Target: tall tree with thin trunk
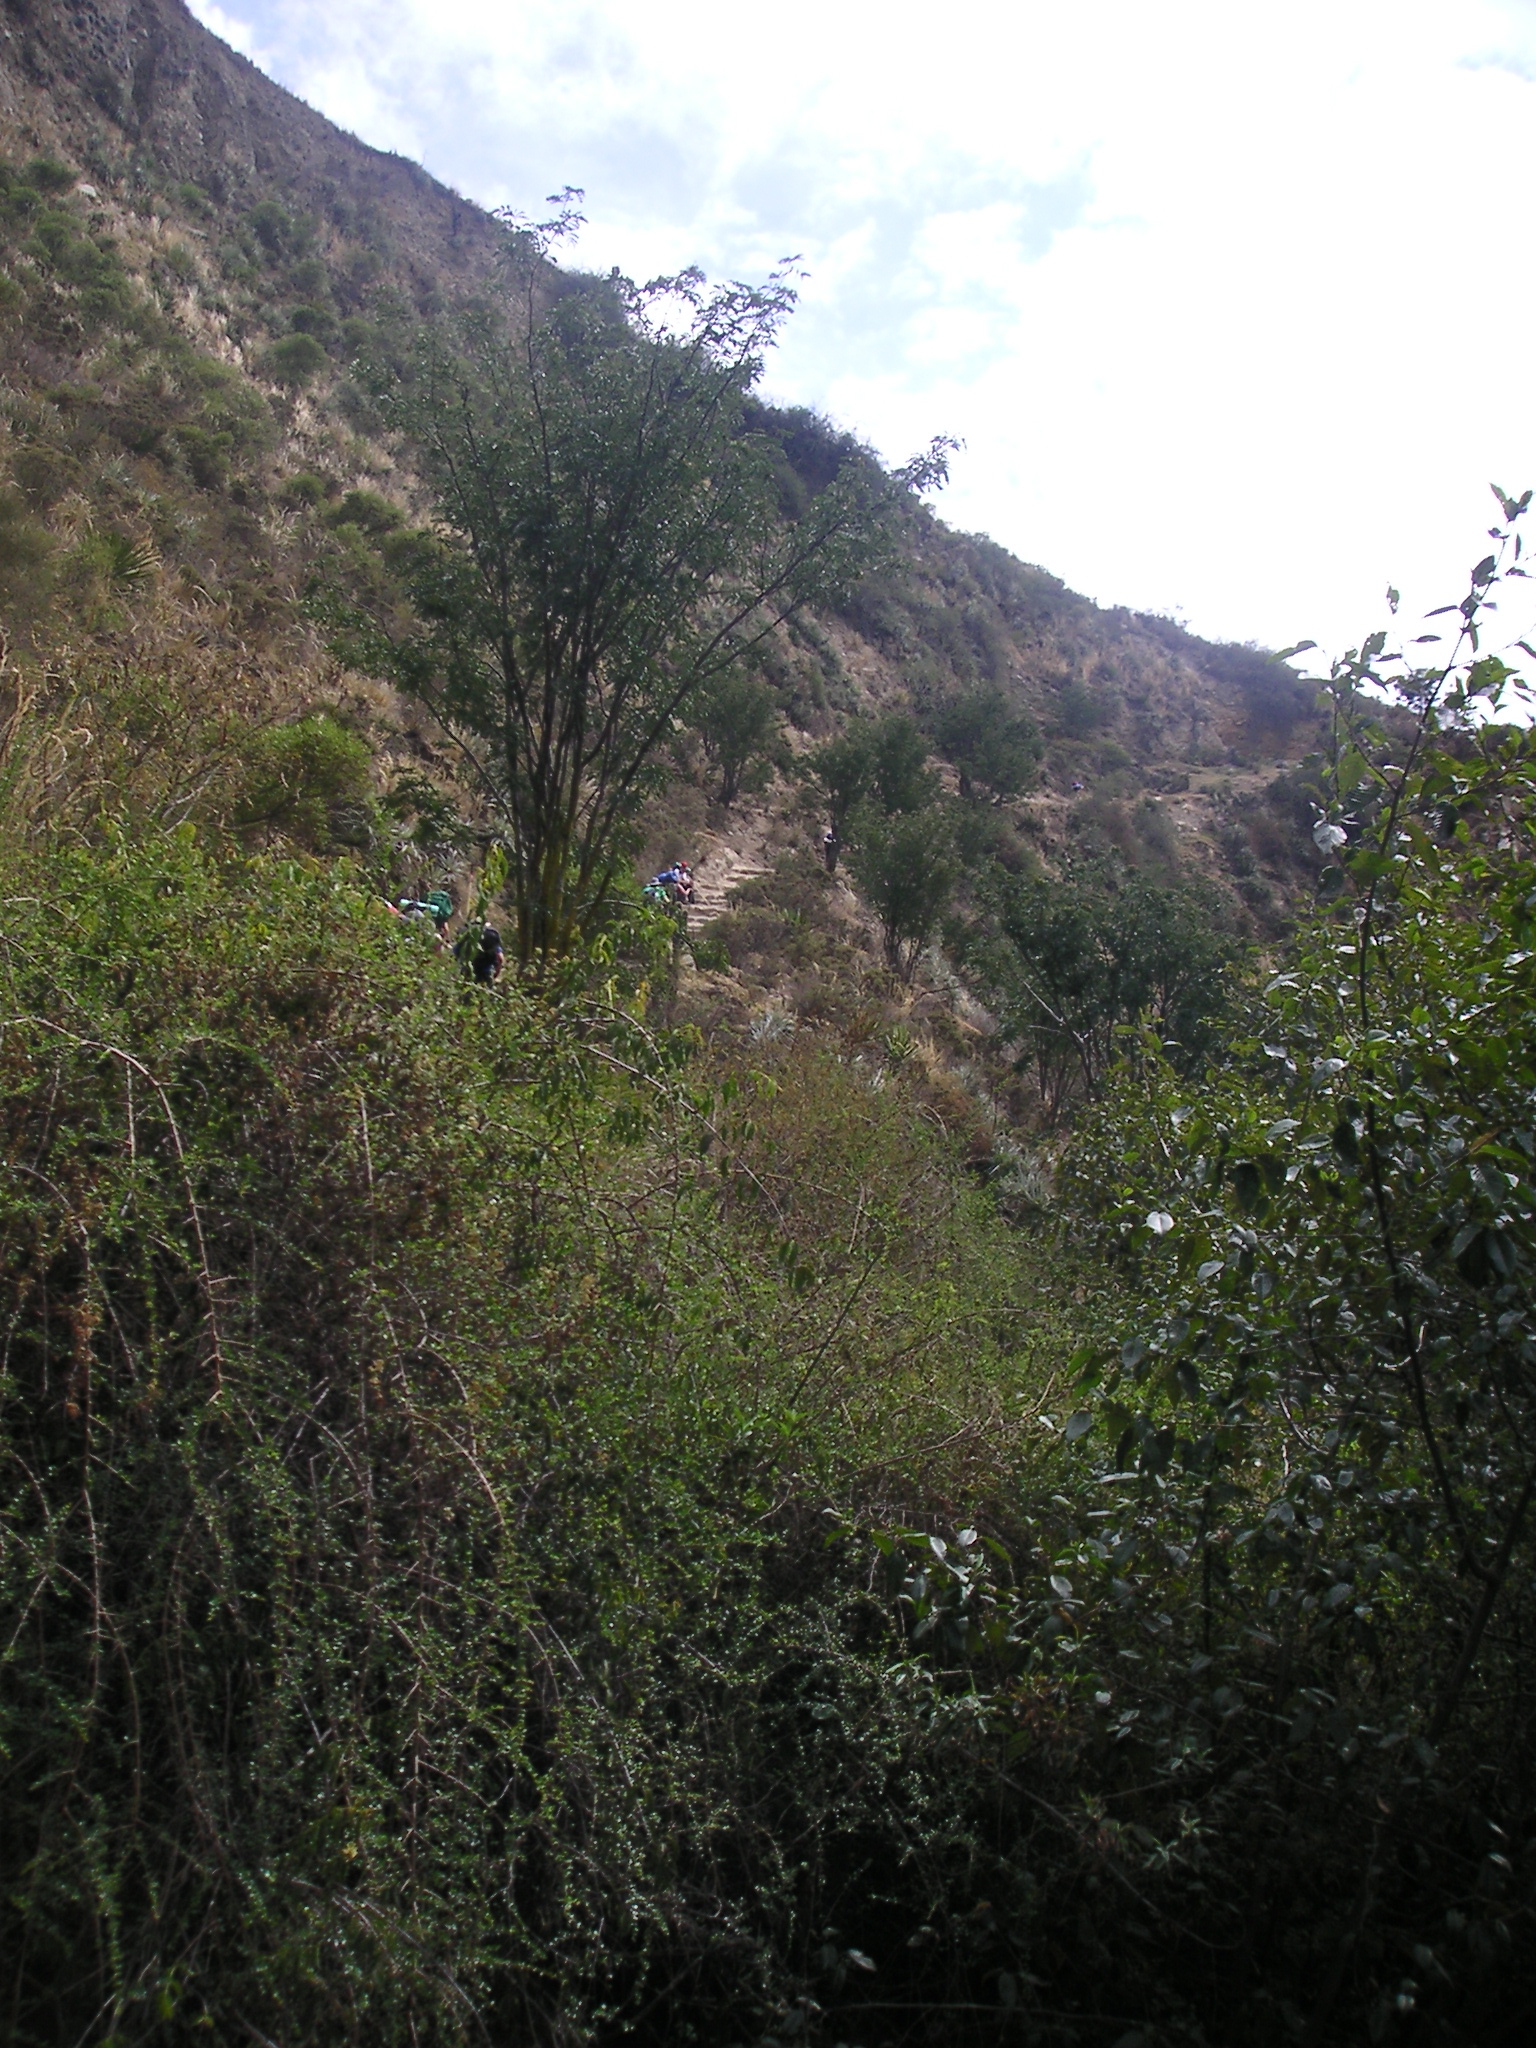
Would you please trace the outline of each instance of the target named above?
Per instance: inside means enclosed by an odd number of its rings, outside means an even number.
[[[843,591],[888,544],[889,518],[909,493],[943,479],[944,446],[894,476],[857,451],[793,519],[782,514],[769,445],[745,405],[795,294],[781,271],[766,286],[708,285],[696,271],[638,286],[623,278],[558,280],[539,236],[513,237],[504,289],[495,297],[421,329],[372,380],[385,417],[435,496],[435,541],[418,549],[410,580],[412,621],[404,632],[373,625],[367,656],[434,713],[506,834],[517,962],[533,970],[570,952],[604,915],[630,846],[632,820],[661,775],[665,743],[698,694],[791,613]]]

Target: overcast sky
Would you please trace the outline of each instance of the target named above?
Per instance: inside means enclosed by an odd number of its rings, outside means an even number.
[[[815,406],[898,461],[942,431],[965,440],[938,509],[953,525],[983,531],[1102,602],[1175,613],[1211,636],[1343,646],[1382,622],[1388,581],[1425,606],[1456,597],[1496,509],[1486,487],[1536,484],[1530,140],[1536,132],[1536,0],[1017,0],[954,5],[786,0],[760,10],[674,0],[190,0],[198,16],[295,93],[370,143],[408,155],[471,198],[540,216],[544,194],[581,185],[589,224],[569,261],[646,276],[696,261],[711,274],[761,279],[777,258],[798,254],[808,277],[768,379],[770,396]]]

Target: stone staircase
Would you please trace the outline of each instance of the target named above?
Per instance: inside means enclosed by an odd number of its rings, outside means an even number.
[[[694,900],[688,911],[688,931],[696,933],[727,910],[729,891],[770,871],[768,866],[722,845],[699,857],[694,867]]]

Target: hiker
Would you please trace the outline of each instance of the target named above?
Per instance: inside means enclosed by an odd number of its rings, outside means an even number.
[[[829,874],[835,872],[841,847],[841,842],[835,827],[829,827],[823,836],[822,847],[825,865]]]
[[[433,923],[436,949],[440,955],[450,955],[453,949],[448,936],[448,926],[454,911],[453,899],[446,890],[433,890],[426,900],[426,906]]]
[[[471,972],[475,981],[481,985],[490,986],[499,978],[503,970],[505,958],[497,928],[486,924],[471,964]]]
[[[642,889],[644,901],[672,906],[692,904],[694,897],[694,887],[691,869],[686,861],[679,860],[670,867],[659,872]]]
[[[407,924],[422,926],[430,921],[435,949],[441,953],[450,951],[446,935],[446,927],[453,913],[452,899],[443,891],[433,891],[426,899],[417,899],[405,896],[387,906],[395,915]]]

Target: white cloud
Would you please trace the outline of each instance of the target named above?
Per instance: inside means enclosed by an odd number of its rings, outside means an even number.
[[[253,55],[251,29],[247,23],[229,14],[213,0],[200,0],[194,11],[206,27],[240,53],[249,56]]]
[[[1373,626],[1389,579],[1429,604],[1451,595],[1492,508],[1485,484],[1536,482],[1536,412],[1518,355],[1536,312],[1522,152],[1536,106],[1536,8],[1527,0],[1294,0],[1283,12],[1209,0],[1099,0],[1093,8],[985,0],[945,13],[904,0],[788,0],[756,17],[689,0],[559,5],[553,0],[229,0],[223,9],[193,0],[203,19],[333,118],[379,145],[404,151],[479,200],[536,210],[564,182],[585,185],[590,219],[578,260],[649,274],[696,260],[715,273],[757,274],[797,250],[811,275],[770,377],[778,396],[822,406],[895,458],[944,430],[966,439],[943,509],[1105,601],[1181,610],[1201,631],[1343,644]]]

